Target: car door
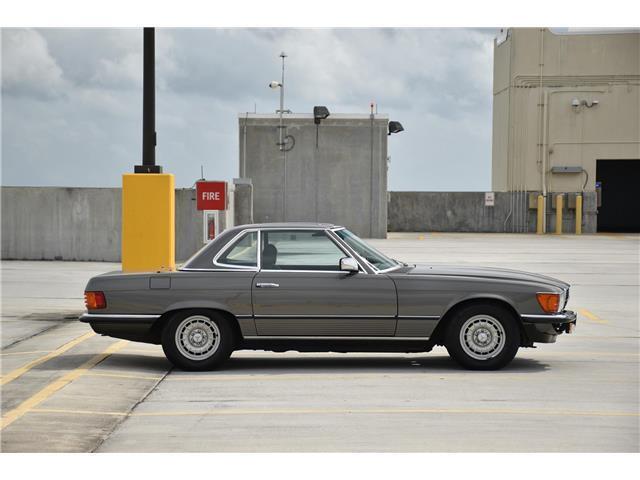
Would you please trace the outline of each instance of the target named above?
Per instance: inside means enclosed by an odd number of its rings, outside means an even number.
[[[252,284],[252,302],[256,328],[258,336],[348,337],[393,336],[396,328],[397,301],[394,283],[385,275],[370,274],[361,269],[358,273],[340,271],[340,259],[349,256],[323,229],[266,229],[261,231],[261,267]]]

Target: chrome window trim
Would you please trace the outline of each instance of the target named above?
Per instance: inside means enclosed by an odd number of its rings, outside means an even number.
[[[258,272],[257,268],[253,267],[251,269],[247,268],[248,269],[243,269],[221,268],[217,269],[213,268],[179,268],[178,271],[195,271],[218,272],[231,272],[235,273],[242,272]]]
[[[243,339],[248,340],[347,340],[354,341],[352,340],[381,341],[427,341],[431,337],[405,337],[383,336],[315,336],[311,335],[307,336],[268,336],[253,335],[249,336],[244,336]]]
[[[368,274],[367,270],[363,268],[357,257],[354,257],[349,251],[345,250],[344,246],[331,235],[331,229],[320,227],[308,227],[304,228],[286,227],[267,227],[258,229],[260,232],[279,231],[296,231],[303,230],[323,232],[328,239],[341,250],[344,255],[354,259],[358,264],[361,271],[360,273]],[[259,256],[259,272],[278,273],[321,273],[344,274],[349,274],[352,272],[346,272],[339,269],[337,270],[310,270],[268,269],[263,269],[261,263],[261,256]],[[260,237],[259,252],[262,250],[261,238]]]
[[[345,253],[352,258],[357,262],[361,270],[366,274],[370,273],[363,265],[367,265],[370,269],[372,273],[375,273],[375,268],[367,261],[358,254],[335,233],[335,231],[342,230],[346,227],[341,227],[336,229],[327,229],[326,231],[328,235],[334,242],[338,244]]]
[[[212,263],[216,266],[226,269],[241,271],[258,271],[260,263],[260,229],[256,228],[249,228],[241,231],[222,247],[214,257]],[[256,266],[241,266],[226,264],[218,262],[218,259],[230,249],[238,241],[245,235],[253,232],[257,232],[257,242],[256,246],[257,254],[257,262]]]
[[[351,252],[355,255],[356,261],[359,258],[368,265],[371,269],[373,274],[383,274],[400,268],[404,265],[400,264],[396,265],[383,270],[378,269],[378,268],[369,262],[352,249],[345,241],[334,233],[341,230],[346,230],[346,227],[334,227],[334,228],[327,229],[341,242],[348,247]],[[391,258],[391,260],[397,262],[397,260]]]

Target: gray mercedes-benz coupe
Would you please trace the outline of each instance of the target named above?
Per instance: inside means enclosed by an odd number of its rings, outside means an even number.
[[[575,330],[576,313],[565,310],[569,295],[569,284],[549,277],[507,269],[406,264],[383,255],[345,228],[337,225],[312,223],[248,224],[228,229],[174,272],[125,273],[111,272],[90,279],[84,293],[88,312],[79,319],[90,324],[95,332],[114,337],[162,345],[168,360],[187,371],[219,368],[235,349],[355,352],[427,352],[437,345],[444,345],[452,358],[467,369],[501,369],[513,359],[519,347],[531,347],[535,343],[553,343],[559,334]]]

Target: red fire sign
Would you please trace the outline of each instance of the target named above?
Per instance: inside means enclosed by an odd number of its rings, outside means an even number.
[[[219,181],[197,181],[196,186],[197,210],[227,210],[227,182]]]

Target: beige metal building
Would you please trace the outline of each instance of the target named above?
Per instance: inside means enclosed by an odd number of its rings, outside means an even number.
[[[553,231],[553,209],[556,193],[563,193],[568,217],[575,214],[571,208],[577,193],[585,191],[585,232],[595,230],[595,214],[598,230],[621,231],[640,231],[640,201],[636,191],[640,185],[640,32],[558,33],[545,28],[514,28],[503,32],[494,47],[493,117],[493,159],[492,182],[494,191],[514,193],[514,208],[510,220],[515,230],[529,230],[536,205],[531,199],[538,192],[545,196],[546,231]],[[593,205],[592,217],[588,218],[590,201]]]

